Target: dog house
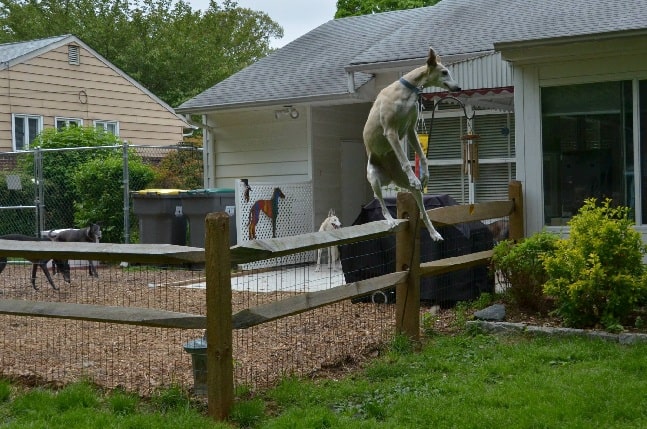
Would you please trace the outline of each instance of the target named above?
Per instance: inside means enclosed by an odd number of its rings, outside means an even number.
[[[469,301],[475,299],[483,292],[494,293],[494,279],[489,275],[487,266],[478,266],[436,276],[426,277],[421,280],[420,299],[426,302],[444,307],[450,307],[460,301]],[[421,262],[425,262],[493,249],[493,236],[488,227],[481,222],[469,222],[457,225],[443,226],[435,228],[443,236],[443,241],[433,241],[427,233],[421,233]],[[394,272],[395,268],[395,236],[381,238],[340,246],[341,263],[346,282],[354,282]],[[375,199],[363,207],[353,225],[361,224],[384,219],[379,201]],[[458,204],[450,195],[440,195],[436,196],[426,195],[423,200],[426,210]],[[394,301],[394,289],[373,297],[376,301]],[[385,198],[385,202],[392,216],[396,217],[396,198]]]

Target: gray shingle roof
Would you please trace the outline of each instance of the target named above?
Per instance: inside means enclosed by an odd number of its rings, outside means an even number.
[[[23,42],[17,42],[0,44],[0,63],[9,63],[23,56],[50,45],[58,42],[70,36],[68,35],[64,35],[53,37]]]
[[[176,111],[202,111],[251,105],[286,103],[338,97],[348,94],[345,67],[425,58],[430,45],[442,56],[480,53],[494,50],[494,43],[515,42],[593,35],[647,29],[647,0],[442,0],[436,6],[332,20],[315,29],[265,58],[235,74],[179,106]],[[370,79],[370,75],[359,73],[355,75],[355,83],[358,88]]]

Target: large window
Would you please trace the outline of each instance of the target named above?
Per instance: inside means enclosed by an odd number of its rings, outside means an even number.
[[[14,114],[13,117],[13,126],[12,130],[13,138],[13,150],[19,151],[20,150],[28,150],[31,144],[36,137],[42,130],[42,116]]]
[[[542,109],[542,129],[544,192],[544,213],[546,225],[564,225],[579,209],[586,198],[594,197],[600,199],[611,198],[615,204],[625,205],[635,209],[633,142],[632,82],[627,81],[586,84],[543,88],[541,93]]]

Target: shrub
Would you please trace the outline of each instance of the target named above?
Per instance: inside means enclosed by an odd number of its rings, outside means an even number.
[[[115,146],[121,144],[118,138],[110,133],[90,127],[81,127],[71,126],[59,130],[55,128],[47,128],[33,141],[32,146],[45,149],[86,148],[77,150],[57,151],[50,151],[42,153],[42,172],[45,185],[45,196],[56,195],[56,203],[51,198],[47,200],[45,224],[45,229],[68,227],[74,226],[74,201],[78,201],[78,197],[73,187],[69,185],[77,166],[92,159],[102,159],[114,152],[114,149],[104,148],[99,150],[98,146]],[[34,167],[34,155],[31,154],[21,159],[20,165],[27,174],[33,173]],[[81,227],[87,226],[87,224],[75,225]]]
[[[499,272],[507,292],[520,308],[533,311],[546,311],[546,302],[543,290],[544,283],[549,279],[542,262],[543,255],[552,254],[556,248],[556,244],[559,239],[556,235],[543,231],[529,237],[517,244],[510,240],[506,240],[499,243],[493,248],[492,269]]]
[[[621,206],[613,207],[609,198],[599,206],[594,198],[586,200],[583,206],[569,222],[570,230],[569,238],[558,242],[557,248],[554,254],[544,258],[544,265],[549,276],[544,291],[556,298],[557,310],[567,324],[576,327],[589,327],[601,325],[608,329],[616,329],[624,322],[631,311],[644,299],[646,291],[645,272],[642,262],[646,249],[641,239],[640,233],[633,229],[633,222],[629,218],[629,208]]]
[[[86,225],[93,220],[100,220],[102,228],[102,241],[117,243],[123,242],[124,226],[123,163],[122,155],[115,154],[103,159],[94,159],[78,166],[72,178],[76,194],[78,198],[74,205],[75,209],[75,223],[79,225]],[[144,189],[154,176],[152,168],[144,164],[139,156],[132,151],[129,154],[128,168],[129,172],[129,187],[131,191]],[[132,212],[132,207],[129,218],[131,231],[137,229],[137,219]]]
[[[151,184],[152,187],[159,188],[188,189],[195,189],[203,187],[203,165],[202,152],[190,146],[188,147],[178,147],[177,151],[170,152],[165,156],[157,167],[155,178]]]

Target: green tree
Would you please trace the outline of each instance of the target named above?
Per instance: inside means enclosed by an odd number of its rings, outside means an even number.
[[[176,106],[271,52],[270,39],[283,36],[283,29],[265,13],[239,7],[235,1],[229,0],[219,3],[211,0],[209,8],[203,12],[195,10],[184,0],[0,0],[0,23],[4,31],[0,33],[0,42],[23,41],[66,34],[74,34],[103,56],[171,106]]]
[[[334,18],[363,15],[391,11],[409,9],[434,5],[441,0],[337,0],[337,11]]]

